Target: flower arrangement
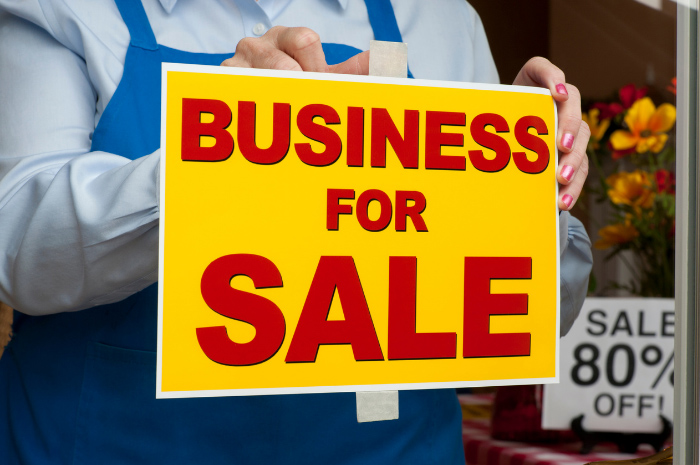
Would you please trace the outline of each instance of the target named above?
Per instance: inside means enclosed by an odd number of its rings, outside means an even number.
[[[606,204],[610,213],[598,232],[599,238],[594,244],[596,249],[610,250],[606,261],[618,256],[634,278],[630,283],[612,283],[612,287],[625,290],[635,295],[646,296],[672,297],[674,292],[675,220],[675,176],[674,172],[675,154],[672,131],[675,123],[676,111],[674,104],[663,103],[657,107],[647,93],[647,88],[637,88],[631,84],[622,88],[614,102],[595,102],[582,117],[592,130],[587,152],[594,170],[589,188],[597,202]],[[668,89],[675,94],[675,78]],[[620,253],[627,250],[632,251],[632,256]]]

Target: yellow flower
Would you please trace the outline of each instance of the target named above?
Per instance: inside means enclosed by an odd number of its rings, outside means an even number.
[[[628,111],[624,119],[629,130],[616,130],[611,136],[610,140],[615,150],[627,150],[633,148],[639,153],[650,151],[658,153],[662,150],[668,138],[667,132],[673,127],[676,117],[676,110],[673,105],[665,103],[656,108],[649,97],[644,97],[633,104]]]
[[[600,122],[599,119],[600,109],[594,108],[587,113],[582,113],[582,118],[589,126],[591,133],[591,146],[595,149],[599,148],[599,143],[608,129],[610,124],[610,119],[604,119]]]
[[[613,203],[618,205],[622,204],[631,206],[636,210],[643,208],[650,208],[653,204],[655,193],[650,188],[652,184],[648,173],[640,170],[632,172],[621,172],[613,174],[606,179],[606,181],[610,188],[607,192],[608,196]]]
[[[597,232],[601,238],[595,242],[594,247],[597,249],[606,249],[612,246],[624,244],[629,242],[638,237],[639,233],[633,225],[632,225],[627,221],[624,223],[619,223],[603,227]]]

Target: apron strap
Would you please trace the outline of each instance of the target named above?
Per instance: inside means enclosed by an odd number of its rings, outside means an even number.
[[[393,42],[403,42],[403,41],[390,0],[364,0],[367,8],[370,24],[373,30],[375,40]],[[407,75],[408,78],[414,78],[409,68]]]
[[[147,50],[157,50],[158,46],[147,16],[142,4],[140,0],[115,0],[115,1],[123,20],[127,26],[131,37],[131,45]]]
[[[371,26],[376,40],[395,42],[403,42],[402,38],[394,13],[390,0],[365,0]]]

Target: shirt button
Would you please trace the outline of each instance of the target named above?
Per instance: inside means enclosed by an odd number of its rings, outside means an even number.
[[[253,32],[256,36],[260,36],[264,34],[266,32],[266,28],[264,24],[262,23],[257,23],[253,28]]]

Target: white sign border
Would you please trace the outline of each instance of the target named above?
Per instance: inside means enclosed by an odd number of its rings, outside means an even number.
[[[324,73],[272,70],[196,65],[176,63],[162,63],[161,100],[161,119],[160,170],[158,183],[160,220],[159,229],[159,262],[156,394],[156,399],[265,395],[332,393],[365,391],[412,390],[535,384],[559,384],[560,358],[560,274],[561,270],[560,257],[561,250],[559,240],[560,234],[558,217],[556,223],[556,318],[555,376],[551,378],[534,378],[499,380],[453,382],[325,386],[275,388],[235,389],[187,391],[162,391],[163,298],[164,248],[165,214],[166,158],[167,76],[169,72],[181,72],[203,74],[219,74],[270,77],[279,77],[296,79],[387,84],[418,87],[431,87],[480,90],[552,95],[548,89],[535,87],[433,80],[397,78]],[[559,189],[557,184],[554,206],[555,214],[559,215],[557,203]],[[556,105],[553,101],[555,116],[555,127],[558,127],[558,114]],[[555,173],[557,173],[559,153],[557,148],[555,159]]]

